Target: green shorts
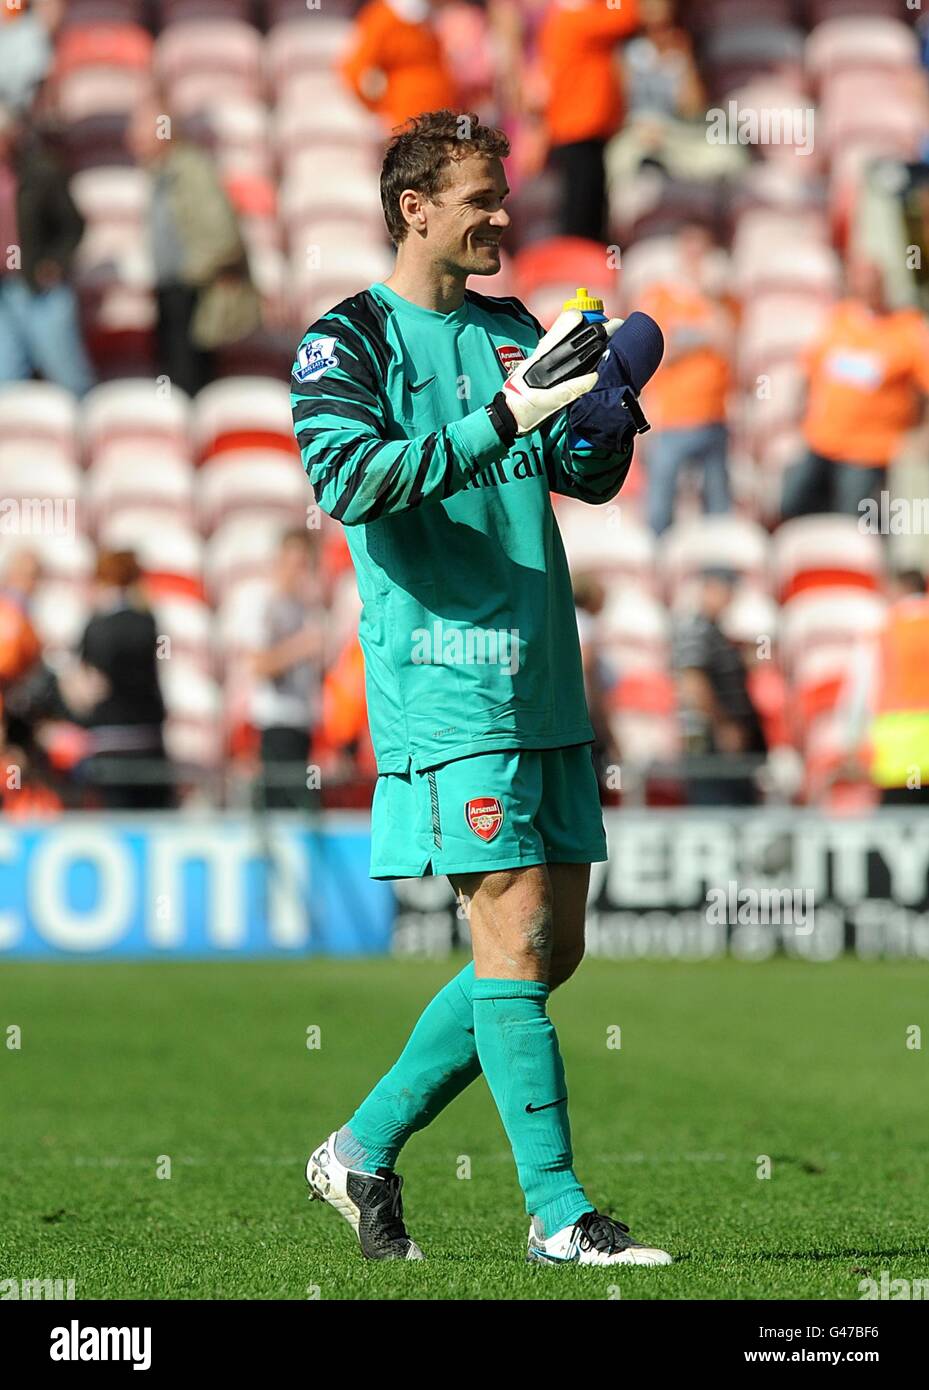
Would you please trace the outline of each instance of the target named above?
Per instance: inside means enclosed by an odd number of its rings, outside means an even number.
[[[607,860],[607,847],[590,744],[547,750],[510,749],[457,759],[429,771],[382,775],[377,779],[372,808],[371,878],[379,879],[470,873],[548,863],[589,863]]]

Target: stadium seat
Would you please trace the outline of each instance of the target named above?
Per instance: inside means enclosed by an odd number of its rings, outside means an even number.
[[[770,539],[761,526],[734,513],[722,515],[709,515],[675,523],[665,532],[659,544],[659,571],[670,595],[681,585],[696,576],[706,567],[721,566],[731,569],[763,590],[769,585]]]
[[[169,638],[170,646],[163,648],[163,660],[173,660],[178,657],[192,664],[207,674],[212,672],[214,663],[212,627],[213,621],[212,611],[202,599],[178,594],[155,592],[152,604],[159,638]]]
[[[392,270],[393,258],[386,247],[363,247],[360,254],[349,250],[338,256],[333,252],[328,253],[319,269],[315,269],[296,259],[291,260],[291,287],[298,323],[309,324],[347,297],[357,294],[359,288],[386,279]]]
[[[792,673],[799,657],[813,647],[847,649],[864,636],[872,635],[880,628],[886,605],[880,595],[857,588],[835,586],[821,588],[798,594],[781,606],[780,646],[786,670]]]
[[[374,223],[375,216],[380,214],[379,179],[365,154],[354,149],[345,151],[343,159],[331,148],[307,150],[293,158],[286,166],[280,188],[279,205],[281,219],[286,229],[296,226],[308,217],[326,213],[330,216],[352,216],[369,225],[384,225]]]
[[[753,388],[759,376],[786,361],[795,361],[799,352],[813,342],[825,323],[828,307],[826,301],[810,298],[802,292],[782,290],[755,295],[745,306],[736,363],[742,383],[748,388]]]
[[[149,72],[133,68],[83,67],[74,70],[57,84],[56,107],[58,117],[66,126],[91,117],[112,114],[128,115],[151,90],[151,80]]]
[[[739,586],[720,618],[721,629],[733,642],[755,646],[760,638],[767,638],[772,643],[776,641],[780,622],[780,611],[777,603],[770,595],[751,583],[746,583]]]
[[[918,42],[911,28],[899,20],[878,15],[836,17],[817,25],[806,39],[805,56],[806,67],[814,79],[820,82],[842,71],[852,70],[869,73],[880,67],[893,71],[918,65]]]
[[[53,657],[76,649],[91,614],[87,592],[88,584],[70,579],[47,580],[43,578],[38,585],[30,605],[30,617],[47,656]]]
[[[802,414],[805,374],[796,359],[788,359],[774,364],[742,395],[739,412],[739,423],[746,443],[755,457],[760,457],[764,450],[777,435],[795,428]]]
[[[636,580],[645,587],[651,587],[655,547],[654,534],[633,516],[621,498],[600,508],[573,499],[560,497],[556,501],[556,517],[570,567],[573,574],[592,573],[605,579],[623,577]]]
[[[283,168],[300,153],[327,146],[333,149],[355,148],[371,162],[372,168],[376,169],[379,162],[377,157],[383,139],[380,127],[375,118],[346,93],[334,98],[330,96],[321,102],[318,94],[312,102],[298,100],[293,94],[278,105],[273,122],[273,142]]]
[[[77,431],[79,408],[77,400],[69,391],[52,383],[36,381],[24,381],[0,385],[0,439],[8,443],[19,441],[43,441],[52,443],[73,456],[77,455]]]
[[[879,588],[883,562],[881,537],[861,531],[857,518],[837,515],[817,515],[797,518],[783,523],[774,535],[772,545],[772,565],[775,584],[782,603],[807,590],[838,586],[875,591]]]
[[[192,419],[192,436],[197,458],[213,457],[226,451],[241,449],[268,449],[294,453],[296,449],[290,405],[289,385],[284,381],[259,377],[231,377],[213,383],[200,391],[194,403]]]
[[[185,20],[169,24],[161,30],[155,46],[154,66],[160,81],[173,87],[190,76],[221,75],[236,84],[243,95],[250,94],[260,98],[264,89],[262,36],[251,24],[233,18],[226,20]]]
[[[275,450],[241,449],[205,458],[197,473],[198,513],[202,529],[208,534],[229,517],[238,514],[279,514],[282,525],[301,526],[306,524],[307,508],[314,500],[298,458]]]
[[[792,664],[791,694],[794,716],[802,730],[806,731],[822,715],[834,709],[852,670],[854,658],[854,644],[844,645],[814,645],[796,652]]]
[[[160,0],[162,25],[166,26],[181,22],[204,20],[211,21],[230,19],[245,22],[250,21],[254,7],[252,0]]]
[[[89,579],[93,572],[95,557],[94,548],[87,536],[82,534],[62,535],[53,534],[46,530],[28,536],[27,547],[39,556],[43,581],[59,581],[77,585]]]
[[[239,515],[231,517],[214,531],[207,544],[205,555],[204,571],[210,599],[214,606],[219,606],[232,584],[247,578],[263,577],[269,573],[283,528],[279,518],[262,515],[247,517]]]
[[[188,448],[189,424],[191,405],[189,397],[180,388],[157,379],[127,379],[99,385],[84,397],[82,413],[82,430],[87,451],[92,456],[105,444],[115,441],[162,441],[182,453]]]
[[[193,491],[194,472],[187,453],[161,441],[132,441],[116,440],[102,445],[97,449],[88,473],[86,494],[95,530],[121,510],[150,505],[160,509],[170,508],[178,521],[192,526],[195,521]]]
[[[72,175],[93,168],[106,166],[129,167],[134,163],[125,141],[128,118],[126,112],[104,112],[90,115],[65,126],[60,136],[64,158],[68,172]]]
[[[671,761],[679,757],[681,750],[681,739],[679,723],[676,714],[651,713],[634,709],[616,708],[609,712],[610,729],[619,748],[623,766],[643,771],[652,764]]]
[[[248,178],[260,182],[265,199],[270,191],[272,211],[275,203],[275,186],[271,178],[272,156],[267,109],[262,101],[234,96],[204,109],[203,122],[209,134],[225,187],[229,193],[231,179],[238,179],[248,188]]]
[[[267,36],[265,50],[266,67],[271,89],[276,91],[295,74],[306,74],[316,70],[324,72],[335,70],[351,39],[352,27],[348,19],[331,14],[307,14],[304,9],[304,17],[274,24]]]
[[[124,68],[147,72],[151,64],[153,43],[151,35],[141,25],[113,23],[87,23],[80,26],[71,26],[62,32],[56,45],[55,72],[58,80],[81,68],[96,67]]]
[[[670,649],[671,623],[667,609],[648,589],[634,582],[612,586],[597,626],[599,648],[613,671],[618,674],[633,670],[665,670],[668,664]]]
[[[37,503],[71,501],[71,516],[78,514],[83,487],[83,475],[75,459],[73,450],[49,440],[10,440],[0,437],[0,496],[4,501],[30,499]]]
[[[609,309],[618,297],[618,259],[615,269],[610,266],[606,246],[596,242],[574,237],[557,237],[525,247],[518,252],[514,260],[513,271],[517,297],[527,301],[543,290],[561,300],[572,297],[580,286],[586,286],[591,294],[601,296]]]
[[[227,667],[241,661],[244,655],[260,646],[265,640],[265,610],[272,586],[268,575],[262,575],[231,583],[225,592],[216,612],[216,630],[218,647],[222,662]]]
[[[194,661],[181,656],[161,663],[159,670],[160,682],[168,717],[165,730],[165,741],[169,759],[183,766],[187,764],[206,769],[216,768],[222,754],[222,696],[218,683]]]
[[[702,69],[712,100],[722,100],[756,76],[792,66],[800,68],[804,57],[804,34],[789,22],[757,19],[750,11],[739,24],[723,24],[705,35],[701,45]]]
[[[122,24],[145,25],[146,12],[149,7],[148,0],[70,0],[61,15],[59,32],[63,35],[72,27],[81,27],[93,24]]]
[[[839,260],[833,249],[817,241],[779,241],[763,245],[743,241],[741,255],[734,258],[733,267],[736,290],[747,299],[763,293],[776,292],[800,293],[829,302],[835,299],[841,290],[841,268]]]
[[[675,279],[680,275],[680,253],[678,239],[673,235],[646,237],[623,251],[621,288],[624,304],[634,306],[638,299],[654,284]]]

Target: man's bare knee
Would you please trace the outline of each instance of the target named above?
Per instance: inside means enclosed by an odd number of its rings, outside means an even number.
[[[552,990],[564,983],[576,972],[584,957],[583,947],[579,952],[553,954],[549,968],[549,985]]]
[[[475,961],[482,973],[502,972],[505,978],[512,970],[518,978],[547,979],[551,957],[553,937],[552,896],[547,874],[543,866],[529,869],[500,870],[484,876],[475,887],[470,902],[470,915]]]

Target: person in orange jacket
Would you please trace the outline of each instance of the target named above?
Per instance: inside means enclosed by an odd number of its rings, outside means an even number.
[[[323,681],[322,712],[318,735],[320,749],[336,754],[340,770],[348,774],[355,773],[367,777],[377,775],[368,725],[364,677],[364,658],[357,636],[352,636],[345,644]]]
[[[919,395],[929,393],[929,327],[919,310],[908,308],[892,310],[887,303],[881,267],[862,257],[854,257],[848,268],[848,297],[834,306],[820,335],[805,355],[810,382],[803,431],[808,454],[786,474],[781,512],[784,519],[821,511],[858,515],[865,501],[876,498],[906,431],[919,423]]]
[[[929,660],[929,601],[925,577],[919,570],[902,570],[892,576],[888,586],[890,602],[881,631],[859,647],[838,706],[845,750],[868,774],[880,791],[882,805],[912,805],[929,802]]]
[[[539,55],[547,93],[545,116],[552,165],[561,182],[561,234],[603,241],[606,235],[606,184],[604,153],[607,140],[619,129],[623,116],[623,100],[616,46],[639,26],[638,0],[624,0],[615,8],[597,0],[554,0],[547,12],[539,36]]]
[[[356,16],[353,41],[341,65],[341,74],[359,100],[379,116],[387,129],[391,128],[424,111],[436,109],[457,109],[457,92],[437,33],[431,21],[432,0],[370,0]]]

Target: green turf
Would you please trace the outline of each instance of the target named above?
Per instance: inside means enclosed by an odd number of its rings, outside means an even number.
[[[423,1263],[365,1263],[346,1224],[329,1208],[305,1200],[305,1154],[341,1122],[394,1057],[423,1005],[459,964],[391,960],[358,962],[99,965],[6,964],[0,972],[0,1038],[11,1023],[22,1027],[22,1050],[0,1049],[0,1278],[75,1278],[77,1298],[763,1298],[857,1298],[860,1278],[929,1278],[929,1172],[924,1155],[929,1052],[905,1047],[907,1026],[929,1027],[927,969],[918,963],[623,964],[589,960],[550,1004],[567,1064],[577,1169],[593,1201],[678,1258],[670,1269],[540,1269],[524,1265],[526,1219],[505,1136],[481,1079],[402,1154],[407,1224],[429,1258]],[[770,1180],[756,1177],[760,1154],[774,1162]],[[309,1025],[321,1028],[321,1048],[305,1047]],[[620,1050],[606,1046],[610,1026],[622,1026]],[[171,1158],[171,1179],[155,1176],[160,1155]]]

